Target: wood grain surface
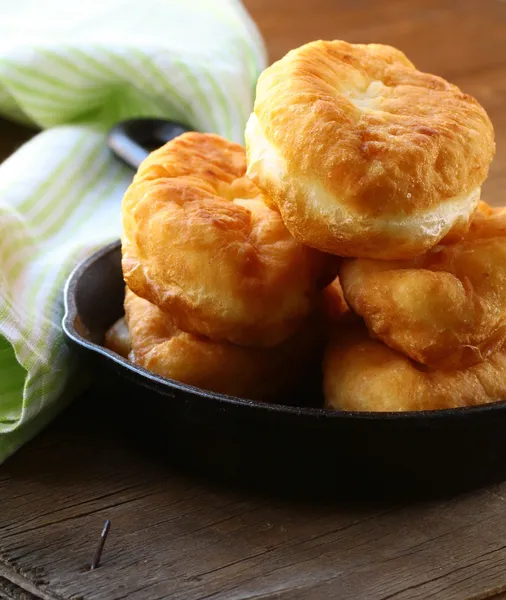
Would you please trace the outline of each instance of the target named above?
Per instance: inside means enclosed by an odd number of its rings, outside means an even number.
[[[465,599],[493,597],[506,590],[506,550],[505,489],[498,485],[458,497],[450,497],[423,504],[333,505],[290,502],[219,487],[175,472],[125,439],[107,416],[92,421],[88,414],[103,415],[100,404],[107,400],[86,398],[4,466],[0,475],[0,495],[2,506],[0,561],[17,577],[4,576],[20,587],[29,582],[47,598],[55,599],[140,600],[175,600],[342,599]],[[88,570],[105,518],[113,521],[100,569]]]
[[[371,498],[368,506],[335,503],[327,505],[291,502],[220,487],[177,472],[139,449],[103,409],[107,399],[92,390],[35,440],[0,468],[0,597],[21,599],[82,600],[204,600],[310,600],[506,599],[506,484],[492,486],[463,495],[422,503],[379,505]],[[502,204],[506,172],[506,1],[495,0],[246,0],[246,5],[260,26],[273,61],[298,44],[317,38],[342,38],[350,41],[391,43],[402,49],[418,67],[445,76],[479,99],[492,117],[496,130],[497,154],[483,196],[493,204]],[[0,151],[5,157],[32,132],[0,121]],[[106,518],[113,520],[101,567],[91,572],[88,568]]]

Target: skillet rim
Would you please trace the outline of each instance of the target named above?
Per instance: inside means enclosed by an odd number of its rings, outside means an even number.
[[[108,349],[88,340],[77,331],[74,325],[78,312],[76,298],[76,290],[80,279],[88,269],[101,259],[121,248],[121,240],[117,240],[102,247],[76,265],[68,277],[63,290],[64,300],[64,315],[61,322],[63,331],[68,340],[91,352],[95,353],[119,366],[118,373],[122,368],[146,382],[137,384],[150,388],[157,393],[172,396],[179,392],[217,401],[219,405],[231,405],[259,411],[267,411],[315,419],[361,420],[382,422],[395,420],[405,422],[413,419],[430,423],[436,421],[461,419],[506,410],[506,400],[474,406],[418,411],[383,412],[363,411],[343,411],[260,402],[213,392],[160,376],[132,363]],[[165,388],[166,392],[161,391]]]

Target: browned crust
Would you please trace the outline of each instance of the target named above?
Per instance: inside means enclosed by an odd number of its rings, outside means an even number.
[[[245,175],[246,165],[245,151],[242,147],[213,134],[186,133],[151,154],[143,163],[124,197],[122,206],[123,228],[122,244],[124,277],[127,284],[135,293],[170,313],[179,329],[217,339],[250,346],[273,346],[288,338],[313,309],[318,288],[336,274],[331,267],[335,259],[305,246],[294,240],[277,212],[267,207],[260,191]]]
[[[379,341],[370,338],[363,324],[356,322],[347,332],[340,330],[327,347],[324,362],[324,391],[326,408],[340,410],[373,411],[413,411],[452,408],[485,404],[506,399],[506,353],[503,347],[481,363],[467,368],[451,371],[434,370],[420,365]]]
[[[278,179],[261,160],[251,165],[249,174],[279,208],[292,235],[314,247],[345,256],[375,256],[383,252],[386,258],[406,258],[429,248],[450,231],[453,222],[468,216],[441,216],[441,223],[425,236],[418,235],[423,213],[434,210],[456,196],[469,193],[485,181],[495,150],[493,127],[485,111],[477,101],[440,77],[418,71],[402,52],[389,46],[374,44],[351,44],[341,41],[315,41],[294,50],[265,70],[259,79],[254,111],[265,137],[285,163],[287,176]],[[301,186],[314,187],[316,182],[355,219],[354,228],[342,227],[343,222],[329,222],[318,218],[318,208],[308,212],[308,198]],[[393,217],[412,221],[413,235],[398,239],[391,233],[384,231],[384,225]],[[361,217],[373,218],[378,228],[361,226]],[[257,140],[247,136],[248,154],[253,156]]]
[[[172,319],[157,307],[127,290],[125,301],[126,318],[130,332],[132,348],[130,359],[135,363],[162,376],[212,391],[250,399],[275,401],[304,383],[307,378],[316,376],[321,363],[323,343],[323,322],[317,313],[310,316],[296,334],[275,348],[252,348],[214,341],[204,337],[183,332],[175,326]]]
[[[468,233],[458,242],[439,247],[415,259],[406,261],[384,261],[368,259],[355,259],[343,263],[340,275],[345,297],[352,309],[364,318],[371,332],[389,346],[404,353],[419,362],[440,369],[459,369],[481,362],[502,347],[506,340],[506,208],[492,209],[483,203]]]

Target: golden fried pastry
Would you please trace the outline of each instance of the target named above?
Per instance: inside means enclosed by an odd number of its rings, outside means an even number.
[[[337,276],[332,283],[323,290],[322,295],[322,302],[321,306],[323,312],[326,316],[330,327],[331,326],[338,324],[350,313],[350,309],[345,299],[341,283]]]
[[[362,316],[371,332],[392,348],[402,352],[418,362],[438,369],[457,369],[467,367],[484,360],[503,346],[506,340],[506,209],[492,209],[483,204],[467,235],[460,241],[450,245],[442,245],[412,260],[390,261],[363,259],[350,260],[343,264],[340,275],[345,297],[353,311]]]
[[[116,353],[125,358],[127,358],[131,350],[131,347],[129,331],[124,316],[114,323],[112,327],[106,333],[104,346],[108,349]]]
[[[323,331],[317,315],[310,316],[296,334],[279,346],[270,348],[248,348],[227,343],[213,341],[207,338],[183,332],[176,327],[171,319],[156,306],[127,290],[125,300],[126,318],[130,332],[132,350],[129,359],[136,364],[165,377],[208,390],[244,398],[274,401],[282,396],[298,389],[308,377],[313,377],[321,363]]]
[[[475,239],[484,239],[496,237],[506,237],[506,207],[492,207],[484,202],[480,202],[476,213],[470,225],[469,229],[462,238],[471,241]]]
[[[185,331],[248,346],[274,346],[292,335],[313,308],[318,288],[327,284],[336,275],[335,259],[296,242],[284,225],[279,213],[267,207],[260,191],[245,175],[246,163],[244,148],[215,135],[187,132],[151,154],[141,165],[123,200],[122,266],[126,284],[137,294],[170,313],[177,327]]]
[[[402,52],[391,47],[377,44],[351,44],[341,41],[315,41],[294,50],[265,70],[259,78],[254,110],[246,129],[248,174],[280,212],[287,227],[296,239],[317,249],[342,256],[390,259],[410,258],[434,246],[451,231],[465,231],[480,199],[480,187],[485,180],[495,151],[493,127],[485,111],[475,99],[439,77],[418,71]]]
[[[506,399],[506,349],[500,349],[482,362],[471,367],[453,371],[433,370],[417,363],[379,341],[371,339],[362,323],[356,323],[345,334],[342,330],[327,348],[324,361],[324,385],[325,407],[329,409],[359,411],[413,411],[452,408],[485,404]]]

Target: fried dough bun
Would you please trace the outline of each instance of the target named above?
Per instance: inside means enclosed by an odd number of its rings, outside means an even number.
[[[113,324],[106,334],[105,338],[104,347],[127,359],[131,350],[130,334],[124,317],[122,317]]]
[[[481,184],[485,181],[495,150],[493,127],[485,111],[475,99],[439,77],[418,71],[402,52],[392,47],[378,44],[351,44],[341,41],[314,41],[292,51],[264,71],[258,80],[255,105],[246,129],[246,145],[248,157],[248,175],[280,211],[286,225],[296,239],[317,249],[342,256],[390,259],[410,258],[433,247],[452,230],[465,231],[479,201]]]
[[[125,299],[126,320],[130,331],[132,349],[129,358],[132,362],[162,376],[211,391],[249,399],[275,401],[296,390],[305,383],[306,378],[313,377],[321,364],[323,345],[323,328],[318,315],[314,314],[309,317],[296,334],[279,346],[270,348],[249,348],[211,340],[207,338],[183,332],[174,325],[172,319],[154,305],[127,289]]]
[[[370,338],[363,322],[356,323],[345,333],[341,330],[338,336],[327,346],[324,362],[324,385],[325,407],[336,410],[367,411],[413,411],[452,408],[486,404],[506,399],[506,349],[501,349],[479,364],[459,370],[451,371],[434,370],[420,365],[404,355],[390,348],[381,342]]]
[[[216,135],[196,133],[185,133],[151,154],[141,165],[123,200],[122,266],[125,282],[138,295],[148,300],[170,314],[179,329],[218,340],[249,346],[275,346],[293,334],[313,308],[318,288],[327,285],[336,274],[335,259],[298,243],[285,227],[279,213],[266,206],[261,192],[246,176],[245,149]]]
[[[325,288],[322,294],[322,302],[321,304],[323,312],[325,315],[328,326],[331,327],[338,325],[345,319],[347,319],[351,312],[345,298],[341,283],[337,276],[332,283]]]
[[[363,259],[346,261],[341,268],[340,277],[345,297],[353,311],[362,316],[371,332],[389,346],[430,367],[449,370],[468,367],[484,360],[503,346],[506,340],[506,208],[492,209],[483,203],[468,232],[461,241],[448,245],[442,245],[412,260],[400,261],[386,261]]]

